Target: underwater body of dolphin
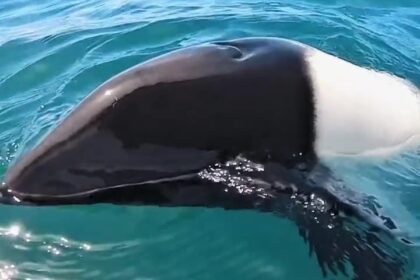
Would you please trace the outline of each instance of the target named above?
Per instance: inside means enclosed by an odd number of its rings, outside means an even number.
[[[376,206],[363,196],[346,189],[321,162],[322,158],[334,155],[357,156],[385,155],[404,148],[414,147],[420,143],[420,105],[416,87],[394,76],[362,68],[297,42],[274,38],[247,38],[199,45],[172,52],[136,66],[109,80],[99,87],[35,148],[16,163],[7,173],[2,191],[3,201],[39,205],[107,203],[174,206],[222,207],[228,209],[256,209],[277,213],[294,221],[316,255],[323,271],[346,273],[345,262],[350,261],[355,279],[396,279],[403,276],[405,259],[400,255],[394,256],[382,248],[374,234],[349,228],[341,212],[367,221],[374,233],[382,228],[372,221],[380,220],[388,230],[397,227],[390,219],[382,216]],[[366,211],[351,201],[367,204]]]

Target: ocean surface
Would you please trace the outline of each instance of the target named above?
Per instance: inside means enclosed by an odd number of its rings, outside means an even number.
[[[36,0],[1,0],[0,8],[0,179],[14,159],[32,147],[95,88],[112,76],[134,65],[169,51],[203,42],[251,36],[277,36],[301,41],[362,66],[392,73],[420,86],[420,0],[340,0],[294,1],[166,0],[133,1],[123,0]],[[323,279],[321,270],[293,223],[274,215],[248,211],[226,211],[219,209],[204,209],[113,206],[109,205],[52,207],[45,208],[4,206],[0,207],[0,279],[242,279]],[[420,152],[413,151],[380,163],[336,161],[331,164],[355,190],[376,197],[386,212],[413,244],[406,246],[411,267],[407,272],[407,279],[420,279]],[[347,279],[330,275],[328,279]]]

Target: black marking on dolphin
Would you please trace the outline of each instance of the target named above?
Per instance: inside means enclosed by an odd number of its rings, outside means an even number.
[[[175,206],[221,207],[227,209],[254,209],[278,214],[295,222],[301,234],[317,257],[323,272],[348,273],[345,267],[346,260],[352,264],[354,279],[397,279],[402,278],[407,260],[394,248],[383,241],[379,236],[396,227],[388,217],[381,217],[380,209],[368,198],[350,191],[339,183],[327,168],[319,163],[314,146],[316,135],[314,122],[315,114],[314,94],[305,59],[305,47],[287,40],[268,38],[248,38],[230,41],[211,43],[179,50],[136,66],[104,83],[84,100],[60,125],[37,146],[8,170],[2,192],[4,203],[25,203],[35,205],[106,203]],[[243,164],[244,157],[247,165],[262,164],[264,168],[231,168]],[[366,227],[362,229],[355,227],[354,218]]]

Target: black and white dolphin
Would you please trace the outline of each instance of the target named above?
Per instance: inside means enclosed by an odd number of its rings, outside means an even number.
[[[376,203],[344,186],[322,162],[330,156],[386,156],[397,151],[416,147],[420,142],[420,106],[417,87],[392,75],[362,68],[298,42],[274,38],[245,38],[190,47],[169,53],[136,66],[114,77],[97,88],[51,133],[37,146],[8,170],[2,191],[3,201],[37,205],[111,203],[169,206],[221,207],[228,209],[255,209],[277,213],[294,221],[302,235],[316,254],[323,271],[347,273],[344,262],[351,261],[354,279],[396,279],[403,276],[406,259],[392,247],[387,245],[375,234],[397,228],[395,223],[380,213]],[[363,231],[349,221],[355,217],[369,228]]]

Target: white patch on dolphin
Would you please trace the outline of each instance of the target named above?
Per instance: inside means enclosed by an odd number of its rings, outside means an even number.
[[[314,92],[315,114],[315,130],[316,134],[314,147],[316,152],[321,158],[326,157],[344,156],[383,157],[420,145],[420,105],[419,90],[407,81],[387,73],[379,72],[361,67],[313,48],[308,47],[306,58],[308,68]]]

